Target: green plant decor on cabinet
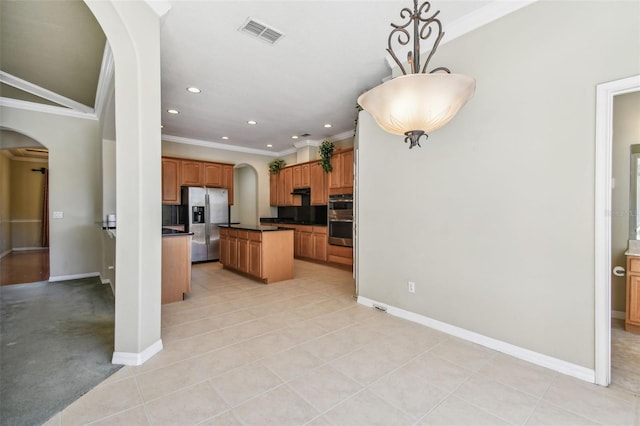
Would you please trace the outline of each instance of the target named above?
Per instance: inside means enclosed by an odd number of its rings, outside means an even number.
[[[320,163],[325,171],[326,172],[332,172],[331,158],[335,147],[334,143],[327,140],[324,140],[319,147],[320,156],[321,158]]]
[[[285,161],[281,159],[276,159],[271,162],[268,165],[270,173],[274,174],[278,174],[281,169],[286,165]]]

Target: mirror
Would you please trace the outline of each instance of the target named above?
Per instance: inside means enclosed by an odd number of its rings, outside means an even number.
[[[640,240],[640,218],[637,213],[640,212],[640,198],[638,191],[640,188],[640,144],[635,144],[630,146],[630,156],[631,160],[630,169],[630,188],[629,211],[629,240]]]

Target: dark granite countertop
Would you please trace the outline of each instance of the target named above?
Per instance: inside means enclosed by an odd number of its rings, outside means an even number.
[[[276,226],[249,225],[239,224],[231,224],[229,225],[217,225],[221,228],[225,228],[245,230],[252,231],[264,232],[279,231],[285,231],[289,229]]]
[[[317,226],[322,226],[326,227],[328,225],[325,223],[321,223],[306,221],[297,221],[292,219],[278,218],[260,218],[260,223],[271,223],[275,225],[288,224],[298,225]]]
[[[162,230],[162,235],[163,237],[170,236],[184,236],[193,235],[193,233],[191,232],[181,231],[163,227]]]

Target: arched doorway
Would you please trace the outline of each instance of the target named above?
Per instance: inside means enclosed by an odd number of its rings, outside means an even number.
[[[0,285],[9,285],[45,281],[49,280],[49,257],[48,172],[48,149],[36,140],[22,133],[0,127],[0,281]]]
[[[232,208],[231,215],[232,221],[239,222],[245,224],[253,224],[257,225],[259,223],[258,196],[258,174],[254,166],[244,163],[240,163],[234,167],[234,185],[235,191],[234,204]]]

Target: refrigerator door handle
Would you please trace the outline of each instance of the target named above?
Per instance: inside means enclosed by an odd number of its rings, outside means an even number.
[[[205,195],[205,222],[204,220],[205,226],[205,240],[207,245],[209,244],[210,238],[210,212],[209,195],[207,192]]]

